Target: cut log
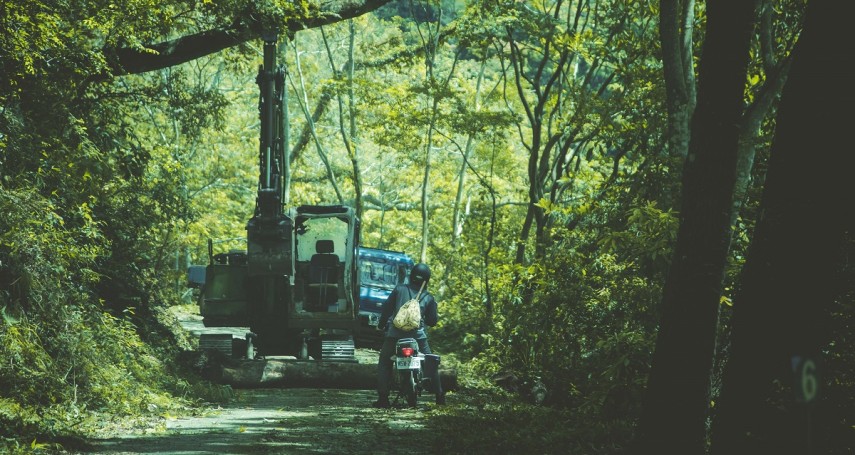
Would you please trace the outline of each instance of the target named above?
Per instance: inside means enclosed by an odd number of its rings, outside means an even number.
[[[262,360],[228,360],[223,363],[219,381],[234,387],[247,388],[277,387],[282,388],[316,388],[359,389],[374,390],[377,384],[377,365],[356,363],[266,359]],[[457,390],[457,370],[440,368],[440,378],[444,390]]]

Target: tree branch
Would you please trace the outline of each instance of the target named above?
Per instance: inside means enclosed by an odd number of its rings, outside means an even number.
[[[246,42],[262,36],[256,26],[258,21],[249,22],[238,20],[231,27],[209,30],[159,43],[148,45],[143,49],[123,48],[106,48],[102,51],[106,56],[114,75],[136,74],[161,69],[190,61]],[[310,18],[293,18],[285,22],[285,29],[290,33],[334,23],[339,21],[353,18],[372,11],[387,3],[391,0],[328,0],[320,3],[320,13]]]

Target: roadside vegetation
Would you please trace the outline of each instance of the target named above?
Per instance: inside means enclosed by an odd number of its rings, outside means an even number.
[[[152,317],[140,318],[132,306],[117,315],[86,286],[97,282],[99,262],[103,257],[105,244],[91,225],[75,229],[58,214],[56,208],[32,191],[2,191],[0,195],[0,241],[5,247],[3,253],[0,338],[0,383],[4,392],[0,396],[0,447],[12,453],[55,449],[100,430],[120,428],[137,422],[144,426],[151,417],[188,412],[200,399],[212,400],[217,386],[208,385],[179,368],[175,360],[178,351],[189,347],[187,337],[165,311],[168,301],[150,307]],[[158,300],[158,292],[144,297]],[[149,290],[156,290],[156,281],[151,281]]]
[[[431,266],[442,321],[431,333],[432,347],[459,366],[463,387],[452,404],[431,414],[427,424],[444,435],[435,450],[607,454],[630,448],[661,453],[731,453],[748,446],[770,453],[811,443],[833,455],[851,452],[855,419],[855,357],[852,250],[853,217],[843,133],[848,130],[832,112],[852,84],[839,72],[852,57],[841,35],[852,6],[828,6],[815,0],[759,0],[752,2],[655,1],[369,0],[347,2],[271,1],[33,0],[0,6],[0,449],[13,453],[49,452],[107,426],[190,412],[198,405],[229,399],[227,390],[203,381],[178,358],[192,346],[168,308],[194,304],[184,276],[188,266],[208,262],[207,240],[221,250],[244,247],[245,225],[255,205],[259,153],[256,75],[262,31],[279,30],[279,60],[288,66],[290,204],[348,204],[358,209],[364,246],[404,251]],[[791,363],[816,359],[822,370],[793,372]]]

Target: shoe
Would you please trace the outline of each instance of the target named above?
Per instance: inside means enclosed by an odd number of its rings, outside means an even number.
[[[435,403],[438,405],[445,405],[446,403],[446,399],[444,391],[443,393],[437,394]]]
[[[371,404],[374,408],[385,409],[390,408],[390,403],[388,399],[381,398]]]

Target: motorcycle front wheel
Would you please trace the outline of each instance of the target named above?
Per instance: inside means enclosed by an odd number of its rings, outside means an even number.
[[[417,396],[415,376],[415,370],[399,370],[399,382],[402,394],[406,398],[407,404],[411,407],[415,407],[417,402]]]

